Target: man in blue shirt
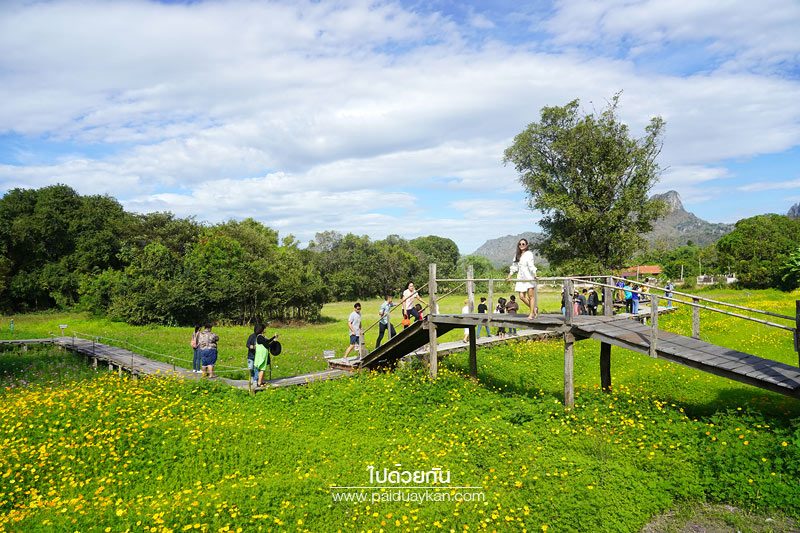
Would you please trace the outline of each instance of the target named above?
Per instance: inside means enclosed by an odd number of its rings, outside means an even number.
[[[390,319],[391,308],[397,305],[393,303],[393,296],[389,294],[385,296],[385,301],[380,307],[379,313],[380,317],[379,324],[379,334],[375,346],[376,350],[380,346],[385,332],[389,329],[389,340],[396,335],[395,329]]]

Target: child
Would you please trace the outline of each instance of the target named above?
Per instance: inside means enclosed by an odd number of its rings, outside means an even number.
[[[498,304],[495,310],[498,314],[505,314],[506,304],[506,299],[502,297],[498,299]],[[505,338],[506,332],[506,327],[499,327],[497,333],[500,339]]]
[[[509,300],[506,305],[506,314],[516,314],[519,309],[519,305],[516,301],[515,295],[510,295]],[[508,331],[509,335],[517,335],[517,328],[509,328]]]

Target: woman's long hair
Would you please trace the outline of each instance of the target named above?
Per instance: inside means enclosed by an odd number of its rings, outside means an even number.
[[[515,254],[515,258],[514,262],[519,262],[522,254],[523,253],[529,249],[530,243],[526,240],[528,239],[520,239],[517,244],[516,247]],[[523,240],[526,244],[524,249],[520,249],[519,244]]]

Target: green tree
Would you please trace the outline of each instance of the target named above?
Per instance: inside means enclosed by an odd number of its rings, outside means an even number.
[[[460,255],[458,247],[455,242],[448,238],[431,235],[429,236],[416,238],[409,241],[410,245],[422,254],[421,261],[425,269],[429,264],[434,262],[437,266],[437,277],[446,278],[451,277],[455,273]]]
[[[577,99],[561,107],[543,107],[539,122],[532,123],[514,139],[513,144],[505,151],[504,164],[512,163],[528,193],[530,207],[545,214],[539,222],[544,234],[541,250],[552,264],[587,273],[623,267],[643,242],[641,234],[651,231],[653,222],[667,209],[663,202],[649,199],[649,192],[658,179],[659,168],[656,159],[660,151],[664,121],[658,117],[652,118],[642,139],[632,138],[626,125],[617,118],[618,93],[599,115],[582,113]]]
[[[800,219],[794,220],[782,215],[768,214],[744,219],[737,222],[733,231],[720,239],[716,244],[719,265],[735,273],[740,285],[752,288],[782,287],[783,283],[784,267],[790,256],[800,245]]]
[[[793,290],[800,287],[800,247],[790,254],[783,266],[781,273],[782,288],[786,290]]]

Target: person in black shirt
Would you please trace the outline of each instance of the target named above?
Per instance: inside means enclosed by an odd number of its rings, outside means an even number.
[[[480,302],[477,308],[478,313],[487,313],[488,307],[486,303],[486,298],[481,296]],[[476,338],[480,338],[481,328],[485,328],[487,337],[490,337],[491,335],[489,328],[487,324],[482,324],[478,326],[476,334]]]
[[[263,334],[265,326],[257,323],[254,327],[254,333],[249,336],[246,343],[248,348],[247,359],[248,370],[250,371],[250,378],[253,384],[260,386],[260,377],[263,378],[263,374],[259,377],[259,369],[255,366],[256,345],[259,344],[267,348],[267,364],[270,365],[270,359],[269,348],[270,344],[277,339],[277,334],[271,338],[267,339]]]

